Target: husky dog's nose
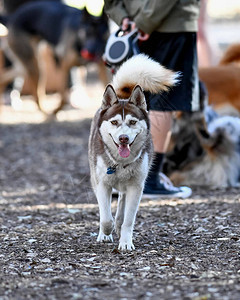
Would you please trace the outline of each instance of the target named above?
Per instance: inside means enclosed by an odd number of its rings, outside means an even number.
[[[123,134],[119,136],[119,142],[122,144],[127,144],[129,140],[129,139],[128,135]]]

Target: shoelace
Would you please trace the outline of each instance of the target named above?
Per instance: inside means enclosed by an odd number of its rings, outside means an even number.
[[[164,186],[167,190],[173,191],[177,191],[175,192],[179,191],[179,188],[175,187],[169,178],[164,174],[160,172],[159,177],[160,175],[160,181]]]

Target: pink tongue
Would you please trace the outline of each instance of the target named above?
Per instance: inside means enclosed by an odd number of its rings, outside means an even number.
[[[120,156],[124,158],[127,158],[130,154],[130,149],[128,144],[121,144],[123,145],[119,145],[118,150]]]

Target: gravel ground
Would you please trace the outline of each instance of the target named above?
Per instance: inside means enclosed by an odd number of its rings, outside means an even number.
[[[240,189],[233,189],[212,191],[195,188],[192,198],[185,200],[176,199],[149,201],[143,200],[138,211],[134,234],[135,252],[121,253],[117,250],[117,238],[110,244],[97,244],[96,239],[99,222],[98,207],[90,186],[87,156],[87,147],[90,119],[82,117],[81,110],[67,110],[67,117],[59,121],[32,123],[39,119],[36,111],[26,114],[13,112],[9,109],[4,109],[0,132],[0,299],[165,299],[192,299],[196,300],[219,299],[240,300],[240,231],[239,227]],[[116,198],[112,207],[116,210]],[[11,124],[7,124],[6,120],[11,120]]]

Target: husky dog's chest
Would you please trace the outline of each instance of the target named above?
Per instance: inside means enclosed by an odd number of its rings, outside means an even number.
[[[107,163],[103,160],[102,156],[98,156],[97,159],[96,169],[97,181],[102,181],[111,186],[115,187],[121,185],[121,186],[125,185],[129,185],[130,183],[134,183],[141,182],[146,175],[145,173],[148,171],[149,165],[149,157],[148,153],[144,153],[135,161],[129,164],[123,165],[125,164],[115,164],[117,165]]]

